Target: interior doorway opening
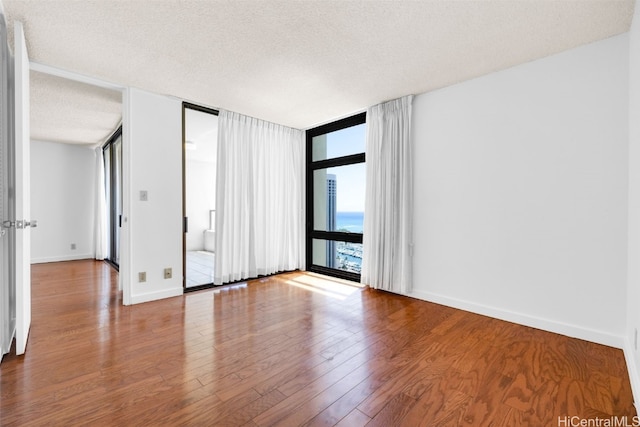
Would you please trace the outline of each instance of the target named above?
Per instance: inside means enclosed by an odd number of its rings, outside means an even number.
[[[184,290],[195,290],[213,286],[215,258],[215,211],[218,121],[218,111],[185,103],[183,109],[183,199],[184,233],[183,243],[184,257]]]

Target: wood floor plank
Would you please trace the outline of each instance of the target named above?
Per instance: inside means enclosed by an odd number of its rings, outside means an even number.
[[[115,271],[105,263],[88,260],[34,265],[32,269],[32,323],[26,355],[6,354],[0,366],[0,426],[78,425],[106,425],[335,426],[537,426],[556,425],[559,416],[632,418],[636,414],[623,351],[406,297],[355,286],[313,274],[294,272],[133,306],[123,306]]]
[[[332,426],[340,424],[345,417],[349,417],[351,413],[356,412],[362,416],[368,422],[370,418],[358,410],[353,410],[372,392],[372,387],[368,378],[358,384],[331,404],[317,414],[305,424],[306,426],[313,427]],[[359,415],[354,414],[353,417],[358,417]]]
[[[251,420],[256,416],[264,412],[277,404],[287,397],[277,390],[272,390],[239,410],[235,411],[224,418],[215,421],[215,425],[221,427],[246,425],[247,423],[256,424]]]
[[[287,416],[274,425],[285,427],[293,425],[301,425],[306,424],[317,415],[346,394],[370,375],[370,371],[366,365],[362,365],[354,370],[338,381],[312,398],[308,400],[294,411],[290,411]]]
[[[308,422],[307,425],[312,426],[330,426],[335,424],[344,417],[353,412],[353,408],[357,406],[391,380],[397,372],[393,364],[389,363],[388,355],[391,354],[390,349],[382,347],[381,351],[377,353],[376,357],[367,364],[367,368],[371,374],[364,380],[350,390]],[[364,414],[358,410],[358,414]],[[371,419],[367,415],[366,419]]]
[[[367,356],[365,352],[361,352],[328,372],[296,392],[290,395],[284,400],[274,407],[254,418],[254,422],[259,425],[272,425],[278,422],[325,390],[338,382],[362,365],[367,362]]]
[[[365,426],[369,421],[370,423],[370,418],[358,410],[354,408],[350,413],[340,420],[335,426],[340,427],[360,427]]]
[[[401,421],[409,410],[416,404],[416,400],[402,393],[398,393],[390,398],[390,399],[384,406],[371,420],[367,425],[371,427],[383,427],[401,425]]]

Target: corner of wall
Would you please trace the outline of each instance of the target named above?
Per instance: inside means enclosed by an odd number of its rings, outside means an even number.
[[[126,305],[182,295],[183,246],[182,217],[182,106],[180,100],[136,89],[125,91],[124,101],[123,142],[123,219],[121,257],[121,272],[123,276],[123,301]],[[165,279],[162,272],[167,268],[173,269],[173,277]],[[146,273],[146,281],[141,284],[138,279],[138,273]]]
[[[640,121],[640,78],[638,74],[640,70],[640,24],[640,6],[636,4],[632,23],[629,35],[629,88],[628,123],[628,204],[627,227],[627,262],[626,329],[624,352],[635,402],[640,402],[640,360],[635,341],[636,330],[640,329],[640,316],[638,312],[640,297]]]

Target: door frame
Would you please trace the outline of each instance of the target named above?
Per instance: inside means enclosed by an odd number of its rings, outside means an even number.
[[[116,240],[119,242],[121,238],[120,230],[122,226],[122,218],[123,214],[122,210],[123,198],[123,144],[124,146],[123,138],[122,125],[120,125],[101,148],[102,149],[105,162],[103,165],[106,173],[106,160],[105,151],[109,146],[109,164],[110,168],[109,172],[108,189],[110,203],[107,207],[107,212],[111,226],[108,231],[109,235],[109,255],[105,260],[117,270],[119,270],[119,263],[114,258],[114,251],[118,249],[118,260],[120,256],[119,244],[116,246]],[[114,150],[115,141],[120,137],[120,175],[119,180],[120,206],[121,210],[118,215],[116,206],[113,202],[118,190],[114,187],[113,170],[114,161],[117,157]],[[105,184],[107,184],[106,176],[105,172]],[[115,234],[119,234],[118,239]]]
[[[16,309],[13,260],[15,230],[4,222],[14,220],[12,202],[8,190],[13,187],[13,179],[9,170],[9,161],[14,155],[12,123],[13,125],[13,105],[11,93],[12,60],[8,42],[7,28],[4,16],[0,10],[0,56],[0,97],[0,125],[1,129],[0,142],[0,269],[0,363],[5,353],[9,353],[15,335]]]
[[[187,265],[186,234],[188,230],[188,220],[186,210],[187,195],[186,186],[186,110],[189,109],[218,116],[219,116],[219,110],[214,109],[187,102],[186,101],[182,103],[182,201],[183,223],[182,243],[183,247],[183,292],[191,292],[214,287],[213,283],[190,287],[186,287],[187,281]]]
[[[30,67],[23,24],[15,20],[14,27],[14,124],[15,148],[14,157],[9,159],[13,167],[15,179],[14,195],[15,205],[15,226],[11,228],[15,231],[15,275],[16,297],[16,355],[25,354],[31,322],[31,233],[30,188],[30,107],[29,89]]]

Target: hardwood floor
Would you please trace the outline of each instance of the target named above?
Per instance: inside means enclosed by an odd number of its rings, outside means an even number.
[[[33,266],[33,315],[31,333],[26,356],[6,355],[0,367],[0,426],[49,425],[71,425],[342,426],[561,426],[557,417],[605,418],[636,415],[622,351],[421,301],[382,292],[344,285],[340,282],[299,273],[284,274],[223,289],[201,291],[166,300],[124,307],[117,291],[116,274],[108,265],[88,260]]]

